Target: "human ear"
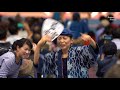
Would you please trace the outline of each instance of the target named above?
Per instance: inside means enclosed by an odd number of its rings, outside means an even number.
[[[71,39],[71,44],[73,44],[73,39]]]
[[[20,47],[18,45],[16,49],[18,52],[20,49]]]

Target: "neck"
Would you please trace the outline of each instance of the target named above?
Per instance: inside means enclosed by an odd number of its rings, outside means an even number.
[[[15,53],[16,60],[15,58],[16,62],[16,64],[20,64],[19,63],[21,59],[19,55],[17,54],[19,53]]]
[[[68,56],[68,49],[64,50],[62,50],[62,58],[67,58]]]
[[[62,50],[63,55],[64,54],[68,53],[68,49],[63,49],[65,50]]]

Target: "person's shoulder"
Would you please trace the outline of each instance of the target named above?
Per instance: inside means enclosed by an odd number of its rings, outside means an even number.
[[[15,56],[13,52],[8,51],[8,52],[4,54],[1,56],[5,61],[6,62],[10,62],[14,60],[15,58]]]
[[[17,35],[12,35],[8,37],[6,41],[13,41],[21,39],[23,37],[21,37]]]
[[[11,68],[11,67],[15,62],[15,57],[14,53],[10,52],[8,52],[4,54],[0,57],[0,59],[4,61],[3,62],[10,70]]]
[[[4,56],[11,55],[9,56],[7,57],[14,57],[15,56],[13,52],[9,51],[3,55],[6,55]]]

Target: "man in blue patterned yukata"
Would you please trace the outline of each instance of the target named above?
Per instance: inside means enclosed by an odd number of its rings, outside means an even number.
[[[88,70],[92,65],[96,63],[97,53],[98,55],[99,50],[97,45],[93,39],[88,35],[87,34],[83,34],[81,35],[81,39],[84,41],[89,41],[90,43],[90,45],[82,46],[78,45],[72,46],[72,43],[76,41],[72,39],[72,32],[68,29],[65,28],[58,38],[57,39],[57,43],[60,49],[59,50],[55,52],[51,52],[46,54],[41,57],[40,52],[39,52],[42,46],[46,42],[50,42],[51,40],[50,36],[46,35],[43,37],[41,39],[38,43],[35,50],[34,59],[34,64],[37,65],[37,64],[42,65],[43,77],[45,78],[49,77],[58,78],[88,78]],[[41,63],[43,64],[40,64]]]

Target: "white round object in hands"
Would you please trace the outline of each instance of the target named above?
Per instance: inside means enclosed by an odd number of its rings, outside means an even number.
[[[64,28],[63,24],[60,23],[60,22],[50,18],[46,19],[43,23],[42,30],[42,37],[45,35],[50,35],[52,40],[52,41],[56,39],[62,32]]]

